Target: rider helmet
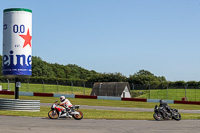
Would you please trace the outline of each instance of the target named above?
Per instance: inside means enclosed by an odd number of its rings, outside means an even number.
[[[60,99],[61,103],[62,102],[65,100],[65,96],[61,96]]]
[[[164,101],[162,99],[158,102],[160,102],[160,104],[164,104]]]
[[[167,106],[167,103],[163,100],[162,99],[158,102],[160,102],[160,105]]]

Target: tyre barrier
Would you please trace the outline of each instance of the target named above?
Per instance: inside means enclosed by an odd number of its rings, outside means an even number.
[[[0,110],[6,110],[21,111],[40,111],[40,100],[27,100],[11,99],[6,99],[0,98]]]

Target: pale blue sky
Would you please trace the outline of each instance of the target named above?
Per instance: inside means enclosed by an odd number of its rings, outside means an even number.
[[[75,64],[89,70],[94,70],[103,73],[109,73],[119,72],[128,77],[142,69],[148,70],[157,76],[164,76],[167,80],[172,81],[183,80],[188,81],[193,80],[200,81],[200,0],[0,0],[0,49],[2,52],[2,40],[3,10],[7,8],[27,8],[33,10],[33,31],[32,36],[33,56],[38,56],[49,63],[68,64]]]

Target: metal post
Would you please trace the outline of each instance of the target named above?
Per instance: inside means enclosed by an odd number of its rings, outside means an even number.
[[[15,78],[15,99],[19,99],[19,86],[17,84],[19,80],[18,78]]]
[[[42,79],[43,85],[43,92],[45,92],[44,83],[44,81]]]
[[[149,85],[149,100],[150,98],[150,83]]]
[[[7,79],[8,83],[8,90],[10,90],[9,87],[9,79]]]
[[[133,90],[132,93],[132,97],[134,97],[134,84],[132,83]]]
[[[101,91],[102,83],[100,83],[99,86],[99,96],[101,96]],[[102,93],[102,95],[103,95],[103,94]]]
[[[85,94],[85,81],[84,83],[84,96]]]
[[[29,92],[29,82],[28,80],[28,85],[27,92]]]
[[[185,99],[186,97],[186,85],[185,87]]]
[[[165,99],[168,99],[168,84],[167,87],[167,98]]]
[[[71,80],[71,89],[72,87],[71,91],[72,89],[72,95],[73,93],[73,82]]]
[[[187,87],[187,83],[185,86],[185,97],[187,101],[186,91]]]
[[[195,101],[197,101],[196,98],[196,87],[195,90]]]
[[[58,92],[58,81],[56,81],[57,83],[57,94]]]
[[[119,96],[119,93],[117,93],[117,83],[115,83],[116,85],[115,91],[114,95]]]

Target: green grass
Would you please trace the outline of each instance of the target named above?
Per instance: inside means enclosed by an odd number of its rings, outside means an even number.
[[[36,112],[26,111],[14,111],[2,110],[0,111],[0,115],[4,115],[19,116],[23,116],[38,117],[48,117],[47,114],[50,109],[49,107],[40,107],[40,111]]]
[[[122,107],[139,108],[154,108],[157,103],[138,102],[130,101],[126,101],[110,100],[94,99],[90,99],[72,98],[67,98],[73,103],[71,104],[77,105],[81,105],[98,106],[103,106],[118,107]],[[56,100],[60,100],[59,99],[58,97],[46,97],[28,96],[19,96],[19,99],[39,100],[40,100],[41,103],[52,103]],[[195,105],[177,104],[168,104],[173,108],[179,109],[192,110],[200,110],[200,106],[199,105]],[[14,95],[0,95],[0,98],[5,98],[14,99]]]
[[[153,120],[153,112],[143,112],[123,111],[104,110],[88,109],[81,109],[81,106],[80,109],[83,113],[84,115],[84,119],[109,119],[138,120]],[[117,101],[111,100],[91,99],[90,99],[69,98],[72,103],[78,105],[102,106],[121,107],[142,108],[154,108],[154,107],[156,103],[137,102],[129,101]],[[0,115],[8,115],[21,116],[42,117],[49,117],[47,116],[49,109],[50,111],[50,107],[41,107],[40,112],[36,112],[16,111],[0,111]],[[38,100],[42,103],[53,103],[54,101],[59,99],[60,98],[52,97],[46,97],[26,96],[20,96],[20,99]],[[200,110],[200,106],[198,105],[187,105],[175,104],[171,104],[169,105],[173,108],[181,109],[185,109]],[[200,115],[198,114],[181,113],[182,117],[182,119],[200,119]],[[0,95],[0,98],[9,98],[14,99],[14,95]]]
[[[159,90],[150,90],[150,96],[149,94],[149,90],[134,90],[134,94],[135,93],[138,95],[135,97],[142,98],[159,99],[178,100],[181,100],[184,96],[185,98],[185,89],[161,89]],[[186,89],[186,96],[188,99],[188,101],[200,101],[200,89]]]
[[[138,112],[126,111],[122,111],[104,110],[86,109],[79,109],[83,112],[84,116],[84,119],[110,119],[127,120],[154,120],[153,117],[153,112]],[[40,117],[48,117],[48,115],[47,115],[50,109],[50,107],[41,107],[40,110],[40,112],[35,112],[17,111],[0,111],[0,115],[4,115],[21,116]],[[182,117],[182,119],[200,119],[200,115],[198,114],[191,114],[181,113]]]
[[[44,93],[42,92],[49,93],[57,93],[68,94],[85,95],[90,95],[92,88],[82,87],[72,86],[74,87],[70,86],[59,85],[57,86],[58,85],[43,84],[45,85],[41,84],[35,84],[21,83],[21,88],[20,86],[19,91],[30,92],[37,92]],[[8,83],[0,83],[0,85],[1,85],[3,89],[8,89],[9,87],[9,90],[14,91],[15,89],[15,84],[13,83],[9,83],[9,86]]]

